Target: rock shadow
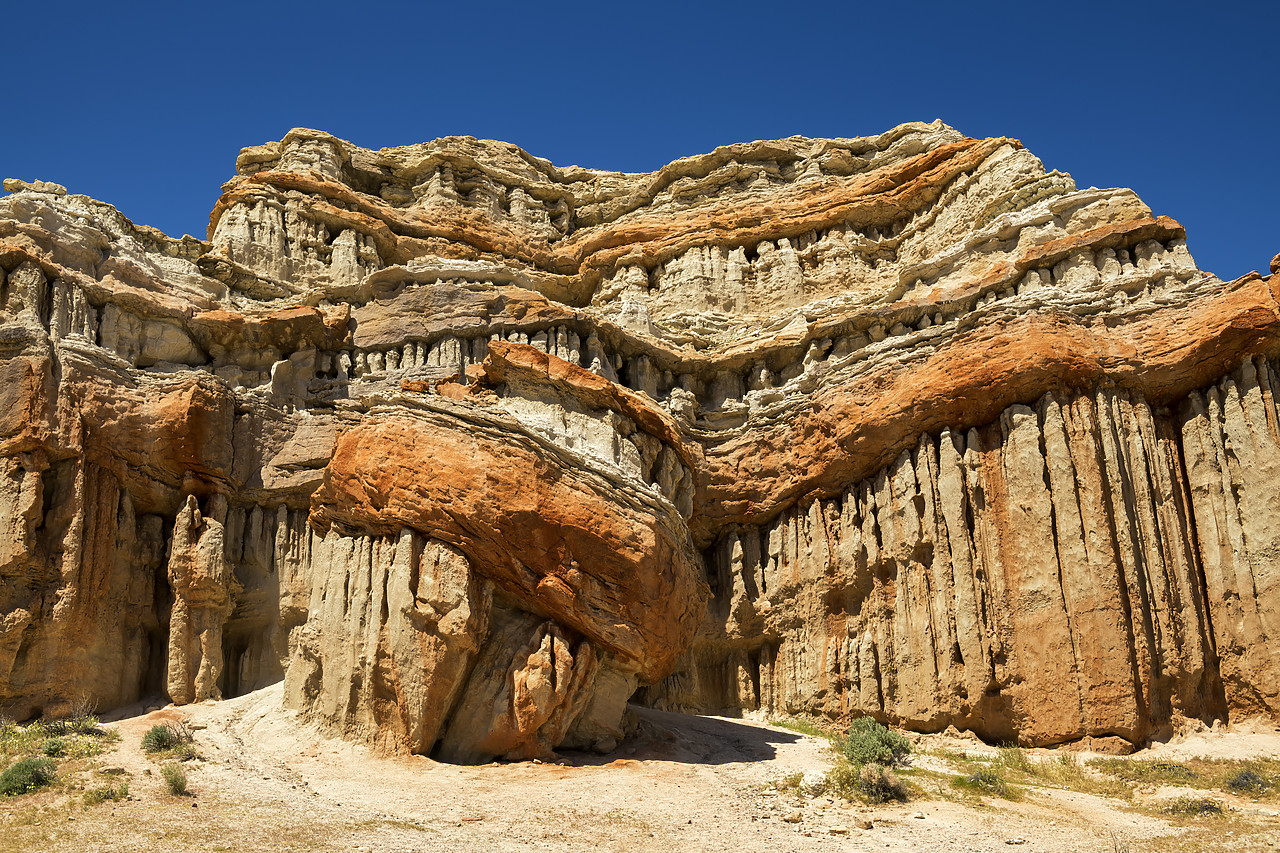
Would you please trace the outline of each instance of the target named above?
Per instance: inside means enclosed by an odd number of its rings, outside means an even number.
[[[659,761],[711,765],[765,761],[777,757],[778,745],[795,743],[804,737],[798,733],[723,718],[663,711],[631,705],[630,709],[639,719],[638,731],[621,742],[613,752],[603,755],[589,752],[560,751],[577,766],[601,766],[620,761]]]

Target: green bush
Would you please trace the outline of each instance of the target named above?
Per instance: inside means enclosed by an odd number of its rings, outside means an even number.
[[[169,763],[162,766],[161,775],[170,793],[175,796],[181,796],[187,794],[188,779],[185,771],[181,764],[175,763]]]
[[[174,732],[166,725],[155,725],[145,733],[141,741],[141,746],[144,751],[151,753],[158,752],[173,748],[178,742]]]
[[[59,757],[64,755],[66,751],[66,744],[64,740],[57,738],[52,738],[44,741],[40,746],[40,751],[45,755],[51,757]]]
[[[154,726],[145,733],[141,742],[143,750],[150,753],[162,752],[175,749],[182,745],[190,743],[193,739],[191,732],[185,725],[170,723],[168,724]]]
[[[870,717],[863,717],[852,722],[842,745],[842,752],[851,764],[857,767],[874,764],[882,767],[889,767],[903,763],[906,757],[911,751],[911,745],[904,736],[890,730]]]
[[[0,774],[0,795],[15,796],[39,789],[52,783],[55,777],[56,765],[50,758],[27,758],[17,762]]]

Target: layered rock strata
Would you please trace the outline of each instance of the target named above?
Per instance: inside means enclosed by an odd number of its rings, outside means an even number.
[[[385,747],[466,762],[541,756],[560,746],[610,749],[623,734],[628,700],[693,710],[872,716],[926,731],[957,725],[994,739],[1044,745],[1098,737],[1141,743],[1189,719],[1280,714],[1277,654],[1280,422],[1274,394],[1280,342],[1275,270],[1225,283],[1195,267],[1178,222],[1154,214],[1129,190],[1081,190],[1009,139],[972,140],[935,121],[856,140],[791,139],[729,146],[643,175],[558,167],[507,144],[458,138],[375,152],[305,129],[241,153],[203,239],[172,239],[53,183],[6,181],[0,225],[0,712],[21,718],[58,713],[82,697],[109,708],[162,692],[177,704],[236,695],[283,679],[286,704],[337,730]]]

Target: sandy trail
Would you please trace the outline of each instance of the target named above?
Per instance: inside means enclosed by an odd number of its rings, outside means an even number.
[[[421,757],[381,758],[366,748],[328,736],[281,709],[278,686],[231,700],[122,716],[112,724],[122,735],[118,748],[93,760],[98,768],[121,768],[129,779],[131,800],[84,808],[65,792],[54,791],[0,802],[4,850],[95,851],[453,851],[474,850],[629,851],[633,850],[770,851],[894,850],[905,851],[1097,851],[1178,849],[1180,829],[1165,819],[1121,808],[1119,802],[1063,789],[1039,789],[1021,802],[986,800],[980,806],[930,797],[876,808],[819,798],[801,800],[773,789],[772,782],[795,772],[824,771],[832,761],[825,741],[756,722],[641,710],[642,731],[609,757],[570,753],[565,764],[527,762],[467,767],[443,764]],[[173,719],[189,721],[204,760],[187,763],[193,796],[176,798],[164,791],[156,763],[139,750],[140,738],[151,725]],[[1162,756],[1280,754],[1280,739],[1273,730],[1253,729],[1231,733],[1205,732],[1147,753]],[[1246,839],[1217,833],[1222,850],[1275,850],[1280,818],[1255,804],[1250,814],[1255,824]],[[1188,836],[1189,849],[1209,849],[1204,841]],[[935,736],[926,745],[948,745]]]

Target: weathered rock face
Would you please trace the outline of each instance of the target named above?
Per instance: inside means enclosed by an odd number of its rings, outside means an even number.
[[[169,238],[53,183],[8,181],[0,207],[0,712],[20,717],[56,712],[83,695],[109,707],[161,692],[178,704],[239,694],[284,679],[286,704],[355,738],[460,762],[540,756],[561,745],[609,750],[622,734],[628,699],[696,710],[865,714],[928,731],[954,724],[997,739],[1041,745],[1110,735],[1141,743],[1186,719],[1280,713],[1280,496],[1280,415],[1274,395],[1280,343],[1275,271],[1225,283],[1195,268],[1180,227],[1123,190],[1080,190],[1008,139],[972,140],[936,123],[903,125],[875,138],[737,144],[642,175],[555,167],[512,146],[462,137],[373,152],[310,130],[244,152],[212,215],[208,241]]]

